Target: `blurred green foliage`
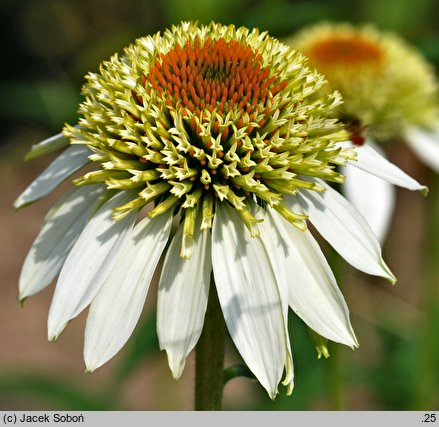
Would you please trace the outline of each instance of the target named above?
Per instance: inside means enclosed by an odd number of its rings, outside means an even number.
[[[0,90],[2,100],[0,107],[1,141],[7,143],[12,137],[16,140],[24,128],[37,128],[48,135],[59,131],[65,121],[75,123],[83,76],[89,71],[97,70],[99,62],[118,51],[138,37],[164,29],[182,20],[197,20],[203,23],[213,20],[228,24],[255,26],[278,37],[288,36],[305,25],[324,20],[376,23],[380,28],[397,31],[410,42],[419,47],[432,63],[439,67],[439,3],[434,0],[362,0],[355,2],[348,0],[304,0],[300,1],[282,0],[105,0],[2,0],[2,24],[0,28],[3,44]],[[378,356],[366,367],[346,362],[349,349],[339,349],[341,382],[346,394],[351,390],[358,391],[358,399],[365,399],[357,407],[373,409],[422,409],[429,398],[432,405],[438,405],[439,383],[436,360],[430,361],[432,368],[428,395],[419,401],[421,373],[415,368],[428,359],[430,349],[422,347],[422,338],[412,331],[408,339],[377,328]],[[117,388],[141,367],[141,362],[158,350],[154,318],[152,314],[144,319],[127,345],[112,379],[99,393],[90,392],[68,377],[31,372],[7,373],[0,370],[0,396],[35,398],[44,409],[63,409],[102,410],[119,408]],[[281,393],[273,403],[256,383],[255,401],[250,405],[225,409],[292,410],[330,408],[329,370],[330,360],[318,359],[305,327],[296,317],[291,316],[292,339],[296,371],[296,387],[292,398]],[[439,310],[436,304],[429,332],[437,334],[439,326]],[[436,347],[432,354],[439,354]],[[378,318],[377,323],[386,321]]]

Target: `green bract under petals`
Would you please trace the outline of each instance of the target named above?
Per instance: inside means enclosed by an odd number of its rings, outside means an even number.
[[[78,185],[104,183],[109,190],[135,190],[136,197],[115,209],[114,218],[118,220],[153,201],[154,207],[148,214],[155,217],[170,209],[181,214],[184,224],[182,256],[189,257],[198,216],[201,215],[201,229],[211,229],[216,201],[232,205],[253,236],[259,235],[258,220],[252,213],[249,202],[255,200],[261,205],[268,204],[295,226],[305,228],[306,216],[292,211],[283,203],[284,194],[295,195],[298,189],[324,191],[318,184],[302,178],[306,176],[336,182],[343,182],[344,178],[335,167],[355,158],[353,149],[336,147],[335,143],[347,138],[338,121],[331,118],[331,111],[342,102],[337,92],[320,97],[315,97],[325,83],[323,76],[308,68],[302,55],[258,30],[218,25],[198,26],[192,23],[184,23],[156,36],[140,38],[125,50],[122,56],[115,55],[101,65],[99,73],[89,74],[82,92],[86,99],[81,105],[79,127],[66,126],[64,133],[72,144],[86,144],[95,153],[89,158],[99,167],[76,180]]]

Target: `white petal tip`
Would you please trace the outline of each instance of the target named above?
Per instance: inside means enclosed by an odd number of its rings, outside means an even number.
[[[349,345],[348,343],[348,347],[353,350],[357,349],[359,347],[359,343],[356,337],[354,335],[353,340]]]
[[[172,372],[172,376],[174,380],[178,381],[180,379],[182,372],[181,370],[181,372],[177,372],[177,373]]]
[[[55,329],[49,328],[48,336],[48,340],[51,342],[56,342],[61,334],[67,326],[69,322],[67,322],[60,328]]]
[[[19,197],[13,202],[13,206],[15,210],[18,210],[26,206],[26,202]]]
[[[17,299],[19,303],[21,306],[22,307],[23,307],[26,300],[27,300],[28,296],[24,294],[19,294],[18,298]]]
[[[186,360],[185,359],[181,360],[173,360],[168,354],[168,362],[170,369],[172,373],[172,376],[174,380],[179,380],[181,376],[184,369]]]
[[[381,266],[383,270],[383,274],[381,274],[381,278],[382,277],[388,281],[393,285],[394,285],[397,283],[397,279],[385,262],[381,257]]]
[[[86,373],[92,373],[97,369],[99,368],[107,362],[108,362],[109,358],[98,358],[93,355],[91,357],[84,354],[85,370]]]
[[[424,197],[426,197],[429,193],[429,188],[426,186],[422,186],[419,190]]]
[[[270,398],[270,399],[274,401],[276,396],[276,393],[270,392],[268,390],[268,394]]]

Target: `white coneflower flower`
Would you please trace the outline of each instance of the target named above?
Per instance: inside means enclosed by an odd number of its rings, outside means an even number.
[[[370,26],[355,27],[348,24],[335,24],[325,23],[306,28],[287,41],[289,45],[299,50],[309,57],[310,64],[323,73],[330,83],[327,90],[339,90],[343,97],[344,102],[336,114],[346,123],[351,134],[351,142],[357,145],[357,154],[360,159],[374,155],[375,151],[382,152],[376,144],[391,141],[405,141],[423,162],[439,172],[439,117],[438,88],[433,69],[416,50],[408,45],[400,38],[394,34],[378,31]],[[384,240],[394,208],[395,191],[392,184],[404,186],[412,190],[425,190],[414,181],[386,182],[356,168],[349,167],[341,171],[347,176],[344,190],[347,196],[364,215],[380,240]]]
[[[59,274],[48,320],[49,340],[56,339],[70,320],[90,305],[85,334],[85,364],[91,372],[113,357],[128,340],[140,315],[152,277],[163,254],[164,262],[158,287],[157,326],[160,347],[167,352],[169,364],[175,379],[181,375],[186,358],[200,338],[212,274],[229,333],[242,358],[271,396],[275,395],[284,370],[288,393],[293,387],[292,355],[287,328],[287,311],[290,306],[315,332],[329,339],[353,347],[358,345],[349,320],[348,308],[325,258],[306,225],[308,219],[341,256],[358,269],[394,281],[394,277],[382,259],[380,246],[368,225],[351,204],[325,182],[343,183],[344,178],[335,168],[355,158],[355,149],[336,146],[347,137],[339,122],[328,117],[341,100],[337,93],[315,97],[325,82],[321,75],[305,66],[305,57],[262,32],[211,23],[207,26],[184,23],[160,34],[143,38],[101,65],[99,73],[88,74],[78,125],[32,147],[29,158],[69,145],[67,149],[33,182],[15,202],[17,209],[42,197],[77,170],[90,163],[96,168],[73,182],[77,185],[51,208],[23,266],[20,282],[20,301],[44,288]],[[392,177],[395,169],[386,163],[379,163],[374,172]],[[368,159],[358,162],[360,167],[368,168]]]

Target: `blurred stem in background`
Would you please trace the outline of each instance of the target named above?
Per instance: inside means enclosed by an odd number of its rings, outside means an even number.
[[[439,336],[438,332],[439,324],[439,242],[439,177],[435,174],[430,181],[430,194],[427,201],[428,205],[426,224],[426,238],[424,256],[424,281],[421,291],[421,303],[425,315],[419,328],[420,334],[418,352],[419,356],[417,366],[418,376],[415,386],[415,396],[412,409],[419,410],[432,410],[437,404],[437,393],[439,361]]]

